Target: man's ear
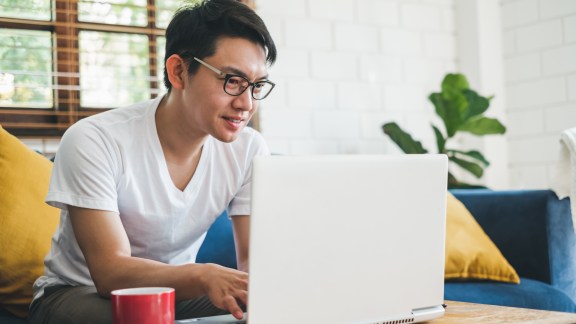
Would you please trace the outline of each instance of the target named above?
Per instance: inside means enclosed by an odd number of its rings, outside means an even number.
[[[173,88],[178,89],[182,89],[184,88],[186,73],[187,70],[185,61],[177,54],[172,54],[166,61],[166,68],[169,80]]]

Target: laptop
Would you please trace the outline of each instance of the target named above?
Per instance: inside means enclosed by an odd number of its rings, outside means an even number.
[[[443,316],[445,227],[447,180],[447,158],[443,155],[426,154],[393,156],[369,155],[271,156],[256,158],[253,163],[252,203],[250,239],[250,272],[247,316],[249,324],[318,323],[413,323],[431,320]],[[228,315],[176,321],[176,323],[244,323]]]

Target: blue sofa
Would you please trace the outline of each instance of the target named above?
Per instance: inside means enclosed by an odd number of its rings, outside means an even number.
[[[519,285],[485,281],[450,281],[445,283],[445,299],[450,300],[526,308],[570,312],[576,312],[576,236],[573,229],[570,208],[568,199],[558,200],[553,192],[546,190],[495,191],[476,189],[451,191],[470,211],[484,230],[519,274],[521,281]],[[226,215],[222,215],[209,231],[198,256],[198,262],[212,262],[231,267],[236,267],[231,225]]]
[[[555,194],[549,190],[501,191],[476,190],[453,190],[452,192],[469,210],[520,276],[521,281],[519,285],[490,282],[447,282],[445,286],[445,298],[451,300],[568,312],[576,312],[576,235],[573,228],[569,199],[558,200]]]
[[[573,229],[568,199],[559,201],[550,190],[518,191],[496,191],[472,189],[470,190],[453,190],[452,193],[463,202],[521,277],[521,281],[519,285],[482,281],[448,281],[445,286],[445,299],[450,300],[569,312],[576,312],[576,236]],[[206,239],[200,250],[197,261],[201,263],[216,263],[229,267],[236,268],[236,263],[231,224],[226,214],[222,214],[207,233]],[[0,310],[0,324],[25,324],[26,320],[18,319]]]

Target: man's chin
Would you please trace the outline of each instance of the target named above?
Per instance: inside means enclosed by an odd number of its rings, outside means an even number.
[[[212,136],[215,138],[219,141],[221,142],[228,143],[234,142],[238,137],[241,130],[238,131],[238,132],[223,134],[219,134],[216,136]]]

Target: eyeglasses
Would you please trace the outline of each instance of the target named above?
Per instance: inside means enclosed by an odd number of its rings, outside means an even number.
[[[225,73],[205,62],[195,57],[193,58],[195,60],[224,78],[225,82],[223,88],[226,93],[232,96],[238,96],[245,92],[248,87],[251,87],[251,96],[256,100],[261,100],[267,97],[275,86],[273,82],[266,80],[251,82],[245,77],[238,75]]]

